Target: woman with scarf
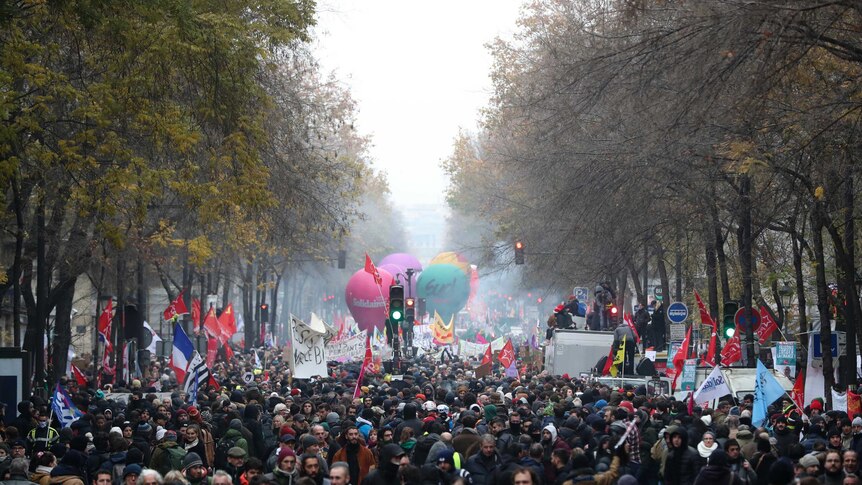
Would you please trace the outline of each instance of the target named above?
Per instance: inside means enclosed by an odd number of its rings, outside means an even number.
[[[706,431],[702,436],[701,440],[696,447],[698,454],[697,464],[699,469],[706,466],[709,458],[713,452],[720,448],[719,447],[714,433],[710,431]]]
[[[206,451],[204,443],[200,440],[201,434],[201,428],[196,424],[191,424],[186,429],[184,440],[184,447],[188,454],[189,453],[193,452],[198,454],[202,459],[204,468],[207,468],[211,465],[208,463]]]

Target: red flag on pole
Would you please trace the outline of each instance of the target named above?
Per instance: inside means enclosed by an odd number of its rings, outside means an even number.
[[[211,368],[214,366],[217,357],[218,349],[218,339],[213,337],[209,337],[207,341],[206,365]]]
[[[370,338],[366,336],[366,349],[364,358],[357,381],[353,397],[355,399],[360,396],[362,382],[367,368],[372,364],[372,354],[370,342]]]
[[[711,335],[708,350],[706,357],[704,361],[711,366],[715,366],[715,357],[717,346],[717,334],[714,328],[711,333]]]
[[[503,366],[503,367],[508,369],[515,360],[515,356],[514,349],[510,338],[506,343],[500,351],[498,355],[498,359]]]
[[[230,347],[229,343],[226,342],[224,345],[225,354],[228,361],[232,360],[234,356],[234,354],[231,347]]]
[[[760,345],[764,344],[774,331],[778,329],[777,324],[765,307],[761,306],[760,311],[761,322],[756,331]]]
[[[614,356],[614,351],[612,344],[603,369],[601,375],[608,375],[613,364]]]
[[[804,396],[805,384],[805,374],[803,369],[799,373],[794,384],[794,386],[791,392],[791,397],[796,405],[800,411],[804,409],[805,400]]]
[[[201,303],[199,299],[192,299],[192,309],[191,313],[192,321],[192,328],[195,333],[198,333],[199,329],[201,312]]]
[[[709,313],[704,304],[698,292],[695,290],[694,292],[698,306],[700,314],[702,324],[711,326],[714,332],[716,331],[717,325],[715,321]]]
[[[236,332],[236,322],[232,303],[229,302],[217,319],[220,325],[220,332],[219,339],[222,343],[228,341]]]
[[[183,289],[175,299],[168,306],[163,313],[164,319],[166,321],[170,320],[174,317],[179,315],[183,315],[188,313],[183,297],[185,289]]]
[[[741,349],[741,345],[739,328],[737,327],[733,336],[726,343],[721,352],[722,365],[727,366],[740,360],[742,356]]]
[[[103,310],[99,318],[98,325],[98,331],[102,340],[106,345],[106,346],[111,345],[111,330],[113,314],[112,300],[108,300],[106,307]]]
[[[636,344],[640,344],[641,340],[640,336],[633,322],[631,314],[623,313],[623,319],[632,331],[635,338]]]
[[[221,328],[219,321],[216,317],[214,308],[210,306],[210,308],[206,314],[203,325],[206,331],[210,337],[220,337],[222,333]]]
[[[86,387],[88,385],[88,381],[86,377],[82,371],[76,366],[72,363],[71,368],[74,377],[78,385],[82,387]]]
[[[364,270],[369,273],[374,277],[375,282],[378,286],[382,286],[382,279],[377,269],[373,263],[370,257],[366,251],[365,256],[365,266]]]
[[[492,355],[491,346],[489,343],[488,345],[482,359],[481,363],[482,365],[487,364],[492,362]]]

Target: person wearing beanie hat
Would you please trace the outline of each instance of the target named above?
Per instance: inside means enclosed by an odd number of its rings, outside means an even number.
[[[207,473],[200,456],[194,452],[189,452],[183,460],[182,468],[182,472],[191,485],[199,485],[205,481]]]
[[[142,471],[142,467],[137,464],[127,464],[124,469],[122,476],[124,485],[134,485]]]
[[[172,430],[168,430],[161,442],[157,444],[150,459],[149,467],[155,470],[164,476],[171,470],[181,470],[184,458],[187,456],[186,450],[177,443],[177,433]]]
[[[294,485],[299,476],[299,470],[297,466],[297,457],[295,452],[289,448],[282,448],[276,457],[276,465],[272,472],[264,475],[264,479],[270,482],[274,482],[280,485]]]
[[[817,478],[820,474],[820,462],[818,458],[813,454],[806,454],[799,459],[799,464],[803,469],[803,471],[799,478],[809,477]]]

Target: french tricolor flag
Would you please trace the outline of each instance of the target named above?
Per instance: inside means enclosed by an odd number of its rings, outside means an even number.
[[[185,382],[186,372],[195,350],[191,341],[183,329],[181,324],[177,323],[175,327],[171,359],[170,366],[175,372],[177,378],[177,382]]]

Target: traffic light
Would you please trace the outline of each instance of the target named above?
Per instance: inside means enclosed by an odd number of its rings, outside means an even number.
[[[524,243],[521,241],[516,241],[514,246],[515,252],[515,265],[524,265]]]
[[[268,323],[269,321],[269,317],[268,304],[264,304],[266,303],[260,305],[260,310],[261,322],[265,322]]]
[[[389,304],[389,319],[394,324],[399,324],[404,320],[405,314],[404,289],[402,285],[390,285]]]
[[[423,298],[419,298],[416,303],[416,315],[420,318],[424,317],[424,316],[426,312],[426,299]]]
[[[405,318],[408,323],[412,324],[415,319],[415,300],[412,296],[405,299]]]
[[[337,254],[337,265],[338,269],[345,269],[346,267],[346,250],[339,250]]]
[[[726,340],[733,337],[736,329],[735,320],[735,315],[739,309],[739,303],[735,301],[727,301],[723,303],[722,324],[722,334]]]

